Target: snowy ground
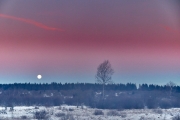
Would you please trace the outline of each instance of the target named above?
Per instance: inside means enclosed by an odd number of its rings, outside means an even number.
[[[5,107],[0,107],[0,120],[23,120],[21,119],[33,120],[34,119],[34,115],[36,112],[45,110],[47,114],[47,119],[50,120],[171,120],[172,118],[180,113],[180,108],[164,109],[141,109],[121,110],[110,110],[104,109],[106,110],[95,109],[84,107],[82,108],[81,106],[77,108],[76,106],[72,106],[62,105],[63,106],[48,107],[38,106],[40,107],[30,106],[32,107],[20,106],[14,107],[14,110],[10,110],[9,106],[5,111]],[[103,115],[94,115],[95,110],[99,110],[103,112],[105,114]]]

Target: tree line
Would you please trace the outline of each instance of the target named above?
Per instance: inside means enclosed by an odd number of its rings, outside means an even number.
[[[53,82],[51,83],[22,83],[4,84],[0,84],[0,90],[34,90],[38,91],[39,90],[72,90],[76,89],[83,90],[102,90],[102,85],[98,83],[63,83],[65,84]],[[146,84],[139,84],[138,86],[134,83],[129,83],[125,84],[119,83],[115,84],[116,83],[112,84],[107,84],[103,87],[105,87],[105,90],[117,90],[128,91],[137,90],[150,91],[154,90],[163,91],[168,91],[170,90],[170,86],[166,84],[167,85],[159,85],[149,84],[149,85],[145,83]],[[177,86],[173,86],[172,88],[174,92],[180,92],[180,86],[176,85]]]
[[[35,91],[42,90],[72,90],[76,89],[83,90],[100,90],[102,89],[102,85],[98,83],[63,83],[65,84],[53,82],[51,83],[21,83],[5,84],[0,84],[0,90],[37,90]],[[106,90],[137,90],[136,84],[130,83],[125,84],[119,83],[121,84],[109,84],[105,85]]]
[[[156,85],[140,84],[139,87],[136,87],[136,84],[131,83],[123,84],[109,84],[105,85],[105,92],[103,98],[102,88],[102,84],[82,83],[67,83],[63,84],[59,83],[41,84],[33,83],[15,83],[13,84],[0,84],[0,106],[16,106],[23,105],[30,106],[34,105],[53,106],[57,106],[63,104],[74,105],[78,106],[82,104],[89,106],[93,108],[120,109],[132,109],[130,108],[138,109],[146,107],[149,108],[155,108],[159,107],[164,108],[176,107],[180,107],[179,98],[180,100],[180,86],[176,86],[162,85],[164,86]]]

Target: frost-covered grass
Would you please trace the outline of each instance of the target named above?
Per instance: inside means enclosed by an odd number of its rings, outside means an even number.
[[[31,120],[35,120],[35,114],[38,114],[39,112],[46,111],[42,113],[44,114],[42,115],[46,114],[47,117],[43,119],[54,120],[68,120],[66,119],[73,120],[171,120],[180,113],[180,108],[164,109],[135,109],[123,110],[117,111],[119,110],[98,109],[89,108],[84,106],[85,107],[80,107],[63,105],[61,106],[48,107],[40,106],[29,106],[31,107],[23,106],[18,106],[14,107],[14,110],[11,110],[8,106],[6,110],[5,107],[0,107],[0,120],[24,120],[22,119]],[[94,115],[95,111],[102,111],[103,114],[95,114]]]

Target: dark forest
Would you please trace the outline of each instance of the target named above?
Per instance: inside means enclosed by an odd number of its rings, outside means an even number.
[[[133,83],[121,84],[109,84],[105,85],[105,98],[102,98],[102,84],[84,83],[67,83],[63,84],[54,82],[49,84],[47,83],[40,84],[34,83],[24,83],[4,84],[0,84],[0,105],[6,107],[10,107],[22,105],[31,106],[58,106],[64,104],[71,105],[75,105],[78,107],[84,105],[94,108],[109,109],[132,109],[153,108],[163,108],[180,107],[179,98],[180,100],[180,86],[160,85],[147,84],[143,84],[137,85]]]

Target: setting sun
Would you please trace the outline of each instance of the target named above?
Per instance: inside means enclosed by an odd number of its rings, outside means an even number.
[[[37,75],[37,78],[40,79],[42,78],[42,75]]]

